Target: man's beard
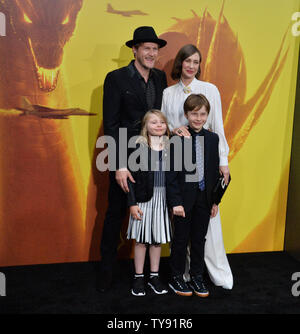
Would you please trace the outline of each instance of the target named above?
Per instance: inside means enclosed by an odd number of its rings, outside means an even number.
[[[150,67],[145,64],[142,58],[138,57],[136,57],[136,59],[140,66],[141,66],[145,69],[148,70],[150,70],[154,67]],[[155,61],[153,58],[154,62],[155,64]]]

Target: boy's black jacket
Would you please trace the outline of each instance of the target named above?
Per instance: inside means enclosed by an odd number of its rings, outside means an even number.
[[[182,142],[182,152],[181,159],[183,167],[181,171],[174,171],[174,154],[172,151],[172,144],[170,152],[171,166],[171,171],[166,173],[166,182],[167,200],[170,207],[182,205],[187,213],[192,208],[197,197],[197,192],[199,188],[198,182],[187,182],[186,176],[195,174],[195,170],[191,171],[186,171],[184,163],[184,141],[192,141],[192,157],[191,157],[193,164],[196,164],[196,154],[194,137],[196,134],[191,128],[187,128],[191,134],[191,137],[180,137]],[[220,175],[219,172],[219,151],[218,147],[219,143],[219,139],[218,135],[203,128],[200,133],[200,134],[204,136],[204,166],[205,188],[208,204],[210,209],[215,202],[213,198],[213,190]]]

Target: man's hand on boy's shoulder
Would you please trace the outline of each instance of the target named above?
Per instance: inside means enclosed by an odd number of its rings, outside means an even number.
[[[185,211],[183,206],[177,206],[173,207],[173,215],[185,217]]]

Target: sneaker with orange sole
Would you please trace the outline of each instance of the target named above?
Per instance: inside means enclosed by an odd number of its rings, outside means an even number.
[[[192,296],[193,292],[189,287],[185,281],[184,282],[183,276],[174,276],[169,283],[169,287],[178,295],[183,296]]]

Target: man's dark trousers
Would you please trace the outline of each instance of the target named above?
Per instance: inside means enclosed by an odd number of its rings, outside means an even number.
[[[108,203],[109,203],[104,222],[103,230],[102,235],[106,236],[102,239],[100,248],[102,257],[101,266],[102,270],[107,272],[111,272],[117,256],[117,248],[116,246],[118,243],[120,235],[121,226],[126,214],[127,206],[127,198],[126,194],[118,184],[115,178],[115,172],[110,172],[109,175],[110,183],[108,195]]]

